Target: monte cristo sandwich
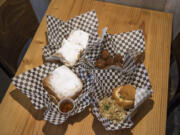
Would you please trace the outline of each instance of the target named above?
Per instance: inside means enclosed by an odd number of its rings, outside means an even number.
[[[67,39],[63,39],[61,46],[53,55],[55,57],[65,64],[66,66],[70,67],[74,66],[79,59],[81,55],[86,48],[88,43],[89,35],[89,34],[81,30],[72,30],[68,38]]]
[[[66,66],[64,65],[59,67],[52,72],[43,79],[43,85],[46,90],[47,90],[48,94],[51,98],[53,102],[57,104],[61,99],[66,98],[71,98],[73,99],[77,97],[80,93],[83,87],[83,84],[79,77],[72,71]]]

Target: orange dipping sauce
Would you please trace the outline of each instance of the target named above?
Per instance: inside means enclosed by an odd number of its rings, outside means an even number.
[[[60,104],[60,111],[64,113],[66,113],[72,110],[73,108],[73,103],[70,101],[67,100],[63,102]]]

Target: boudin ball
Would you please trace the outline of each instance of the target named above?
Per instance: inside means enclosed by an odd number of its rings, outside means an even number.
[[[101,59],[98,59],[95,63],[98,68],[103,68],[107,65],[106,64],[105,60]]]
[[[121,63],[122,64],[123,63],[122,56],[120,54],[116,54],[114,57],[114,64],[117,63]]]
[[[137,65],[138,65],[144,62],[145,56],[145,52],[143,52],[141,53],[134,58],[134,60],[136,64]]]
[[[122,67],[122,64],[119,62],[118,61],[115,65],[119,67]]]
[[[101,54],[101,58],[105,60],[111,55],[109,53],[108,50],[102,50]]]
[[[108,59],[106,61],[106,65],[113,65],[113,59],[114,61],[113,57],[108,57]]]

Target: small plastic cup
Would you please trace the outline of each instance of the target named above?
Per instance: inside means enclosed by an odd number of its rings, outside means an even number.
[[[74,104],[74,100],[71,98],[65,98],[61,100],[58,102],[58,108],[59,112],[65,115],[70,115],[74,110],[75,105]],[[61,106],[64,104],[66,104],[69,103],[71,104],[72,102],[73,107],[72,105],[72,109],[66,112],[64,112],[61,110]]]

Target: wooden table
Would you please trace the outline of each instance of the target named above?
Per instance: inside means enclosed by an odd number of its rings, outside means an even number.
[[[112,132],[105,131],[100,122],[90,113],[90,109],[73,117],[62,125],[56,126],[50,124],[42,119],[42,110],[35,110],[33,106],[27,98],[11,84],[0,106],[0,135],[42,135],[40,134],[49,135],[95,135],[93,134],[102,135],[116,134],[127,135],[164,135],[166,126],[167,99],[168,93],[168,81],[170,57],[171,32],[172,30],[172,15],[168,13],[164,13],[155,11],[136,8],[129,7],[107,3],[100,2],[93,0],[52,0],[46,13],[60,18],[65,20],[95,8],[99,22],[99,35],[103,27],[108,27],[108,33],[116,33],[125,32],[139,28],[143,29],[145,37],[146,49],[146,54],[145,65],[148,71],[150,79],[154,92],[152,99],[147,100],[141,107],[133,120],[135,122],[135,126],[129,130],[116,131]],[[43,63],[42,54],[42,47],[47,44],[46,33],[46,17],[44,17],[28,50],[16,74],[17,75],[42,64]]]

